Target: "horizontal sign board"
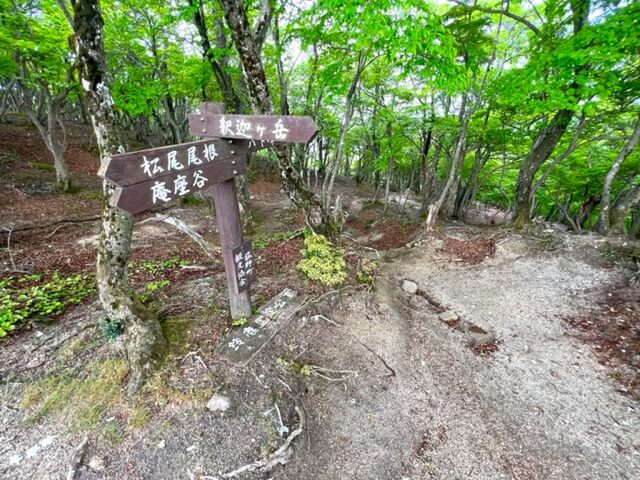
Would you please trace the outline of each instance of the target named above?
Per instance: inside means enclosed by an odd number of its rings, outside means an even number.
[[[223,358],[240,367],[246,366],[281,329],[289,323],[306,299],[303,295],[299,297],[296,291],[286,288],[260,309],[258,315],[248,323],[232,330],[218,347],[218,352]]]
[[[218,139],[208,139],[199,141],[115,155],[108,162],[101,166],[99,175],[116,185],[123,186],[133,185],[151,180],[160,180],[160,177],[173,176],[188,171],[201,169],[209,164],[247,153],[248,147],[247,143]]]
[[[255,142],[284,143],[309,143],[318,132],[318,128],[312,118],[307,116],[277,116],[214,114],[204,113],[197,114],[189,114],[190,133],[195,136],[245,140],[251,140]]]
[[[231,179],[237,175],[245,174],[247,170],[246,155],[242,154],[220,161],[202,164],[197,168],[175,172],[132,185],[124,186],[117,186],[115,191],[110,200],[111,205],[129,213],[133,214],[161,206],[175,199],[225,181]]]

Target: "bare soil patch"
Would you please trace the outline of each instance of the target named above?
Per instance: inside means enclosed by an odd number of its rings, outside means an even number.
[[[577,330],[575,335],[593,347],[599,362],[609,368],[609,374],[618,386],[618,391],[640,401],[640,291],[636,285],[630,286],[627,281],[622,281],[602,291],[595,292],[597,303],[586,313],[574,316],[565,317],[565,321]]]

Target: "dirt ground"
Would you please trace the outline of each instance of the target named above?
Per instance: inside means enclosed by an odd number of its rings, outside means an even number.
[[[162,223],[138,218],[131,257],[132,283],[140,291],[152,281],[169,280],[169,285],[151,295],[150,305],[160,317],[169,345],[163,366],[137,398],[125,399],[126,372],[120,340],[106,341],[100,326],[101,313],[94,297],[48,321],[34,321],[0,341],[0,477],[10,479],[66,479],[77,447],[87,440],[73,474],[75,479],[220,479],[257,460],[267,459],[302,425],[300,433],[270,471],[248,470],[233,479],[496,479],[635,479],[640,469],[640,288],[633,278],[633,260],[613,243],[593,235],[574,236],[540,225],[524,233],[493,226],[443,225],[431,235],[421,231],[416,209],[396,206],[383,218],[381,206],[366,205],[373,192],[342,181],[339,192],[352,213],[345,226],[345,252],[350,276],[343,288],[334,291],[305,279],[296,268],[303,242],[298,236],[285,240],[277,235],[298,230],[300,221],[275,182],[259,176],[250,185],[257,218],[256,247],[259,277],[251,292],[258,306],[288,286],[309,299],[288,326],[244,369],[231,367],[215,351],[233,325],[226,311],[226,287],[220,257],[209,258],[183,234]],[[96,222],[50,224],[62,218],[86,219],[98,213],[94,185],[87,175],[82,191],[64,198],[44,188],[34,191],[20,182],[33,171],[24,166],[26,155],[38,155],[38,162],[50,161],[36,139],[28,151],[22,152],[0,134],[0,154],[21,168],[3,171],[1,192],[12,192],[14,200],[3,204],[0,223],[14,227],[41,224],[44,228],[13,232],[11,248],[0,251],[2,267],[67,273],[92,272],[95,250]],[[167,213],[185,221],[216,247],[216,221],[207,203],[172,207]],[[379,266],[374,284],[356,281],[358,267],[374,259]],[[228,397],[231,407],[224,412],[208,410],[207,402],[214,393]],[[15,139],[29,130],[12,126]],[[73,209],[77,197],[90,202]],[[47,205],[45,217],[33,205]]]

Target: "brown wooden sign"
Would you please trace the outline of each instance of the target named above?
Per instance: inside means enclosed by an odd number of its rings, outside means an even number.
[[[299,116],[262,116],[248,115],[214,114],[204,111],[199,114],[189,114],[190,133],[198,136],[231,139],[249,140],[262,146],[275,143],[308,143],[315,137],[319,129],[311,117]]]
[[[247,289],[252,284],[256,277],[257,273],[254,256],[253,254],[251,241],[247,240],[240,245],[234,248],[232,251],[234,262],[235,270],[236,286],[239,293]]]
[[[199,113],[189,116],[191,134],[208,139],[187,143],[115,155],[101,166],[98,174],[116,186],[110,201],[111,205],[132,214],[151,209],[193,192],[208,189],[214,201],[229,295],[229,305],[232,319],[252,316],[250,286],[256,277],[255,261],[250,241],[243,241],[240,215],[233,177],[247,172],[247,153],[278,144],[311,142],[319,130],[311,117],[277,116],[226,115],[222,104],[203,103]],[[284,321],[279,321],[280,316],[267,308],[254,327],[250,325],[244,329],[244,339],[239,337],[229,340],[228,348],[235,353],[245,340],[255,354],[276,333]],[[295,292],[286,292],[273,306],[284,307],[287,319],[295,312]],[[261,325],[266,317],[272,323]],[[263,330],[257,333],[258,326]]]
[[[200,170],[212,163],[237,157],[246,154],[248,150],[248,143],[231,140],[210,139],[199,141],[115,155],[101,167],[98,174],[112,183],[119,186],[133,185],[151,180],[159,180],[159,177],[168,177],[182,174],[190,170]]]
[[[307,298],[298,295],[296,291],[286,288],[282,292],[265,304],[259,311],[258,315],[250,322],[232,330],[218,348],[218,353],[230,362],[240,367],[246,366],[261,350],[283,327],[287,325]]]
[[[109,201],[111,205],[129,213],[134,214],[160,206],[177,198],[202,190],[231,179],[238,175],[245,174],[247,170],[246,155],[236,155],[224,160],[203,164],[198,167],[176,171],[166,175],[159,176],[153,179],[132,185],[124,186],[117,186],[115,192]]]

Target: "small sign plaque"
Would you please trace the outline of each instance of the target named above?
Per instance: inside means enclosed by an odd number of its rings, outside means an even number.
[[[252,242],[248,239],[232,250],[234,262],[236,282],[238,292],[241,292],[247,289],[254,281],[257,274],[255,261],[252,249]]]
[[[298,295],[296,291],[286,288],[282,292],[272,299],[260,309],[257,315],[248,323],[232,330],[218,347],[218,352],[227,360],[233,364],[242,367],[246,366],[261,350],[283,327],[287,325],[304,302],[306,297]]]

